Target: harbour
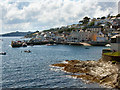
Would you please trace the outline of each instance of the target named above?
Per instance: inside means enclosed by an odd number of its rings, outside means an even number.
[[[66,60],[84,60],[82,61],[89,60],[97,60],[101,57],[102,49],[107,48],[103,46],[90,46],[89,49],[85,49],[85,46],[64,45],[60,45],[52,46],[49,47],[45,45],[39,45],[24,47],[16,48],[12,48],[11,45],[10,46],[12,40],[17,40],[20,38],[3,38],[3,51],[4,51],[8,53],[4,56],[1,56],[2,58],[3,75],[2,76],[2,87],[5,88],[34,88],[54,88],[58,87],[65,88],[65,87],[70,88],[102,88],[96,83],[94,83],[88,84],[83,81],[79,79],[75,79],[69,76],[73,74],[71,73],[60,72],[59,69],[54,69],[49,66],[50,65],[54,63],[58,63],[63,61]],[[31,50],[31,53],[25,53],[24,50]]]
[[[0,20],[1,25],[0,40],[0,78],[0,89],[5,90],[20,89],[39,89],[65,89],[89,89],[120,89],[120,2],[119,0],[112,2],[95,0],[91,1],[85,0],[84,1],[78,0],[49,0],[31,1],[23,2],[25,1],[3,0],[0,5],[2,12]]]

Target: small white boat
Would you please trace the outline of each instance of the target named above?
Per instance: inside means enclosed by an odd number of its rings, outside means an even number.
[[[28,50],[23,51],[29,53],[32,51]]]
[[[52,44],[45,44],[48,46],[52,46]]]
[[[104,45],[107,47],[108,47],[112,46],[109,44]]]

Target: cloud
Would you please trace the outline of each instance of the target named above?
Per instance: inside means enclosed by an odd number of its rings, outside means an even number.
[[[19,30],[23,31],[28,30],[42,30],[54,27],[59,27],[63,25],[66,25],[76,23],[80,20],[85,16],[88,16],[92,18],[95,17],[99,17],[108,15],[110,12],[112,15],[116,15],[117,13],[117,3],[115,2],[111,2],[111,4],[106,2],[97,2],[97,0],[91,0],[93,1],[87,0],[49,0],[43,0],[37,1],[39,0],[33,1],[28,1],[26,0],[22,2],[19,1],[21,0],[14,1],[16,0],[8,0],[2,1],[0,0],[2,2],[0,6],[0,10],[2,13],[2,15],[0,19],[2,20],[2,31],[3,33],[13,31]]]

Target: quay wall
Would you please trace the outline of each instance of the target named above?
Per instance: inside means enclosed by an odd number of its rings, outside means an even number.
[[[102,60],[105,61],[115,61],[120,62],[120,56],[111,56],[102,54]]]
[[[102,60],[105,61],[116,61],[120,62],[120,56],[114,56],[106,55],[103,53],[114,52],[110,49],[103,49],[102,52]]]
[[[53,43],[57,44],[70,45],[83,45],[83,44],[76,42],[28,42],[27,44],[29,45],[33,44],[34,45],[38,45],[51,44],[55,44]]]

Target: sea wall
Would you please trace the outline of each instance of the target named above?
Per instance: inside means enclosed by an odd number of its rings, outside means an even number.
[[[112,52],[110,53],[114,52],[110,49],[103,49],[102,52],[102,60],[107,62],[110,61],[115,61],[120,62],[120,56],[114,56],[106,55],[103,53],[107,53]]]
[[[111,56],[102,54],[102,60],[105,61],[115,61],[120,62],[120,56]]]

